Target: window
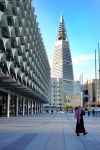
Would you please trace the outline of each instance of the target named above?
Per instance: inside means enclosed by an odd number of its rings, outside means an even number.
[[[5,12],[6,8],[5,7],[1,2],[0,4],[0,11]]]
[[[17,16],[17,10],[14,8],[16,7],[12,8],[13,15]]]
[[[3,37],[7,38],[11,37],[9,36],[9,32],[7,28],[7,27],[2,27],[2,33]]]
[[[17,28],[15,28],[15,31],[16,37],[19,37],[20,35],[19,29]]]
[[[2,39],[1,41],[0,39],[0,53],[4,52],[5,50],[3,43]]]
[[[7,17],[8,24],[9,26],[13,26],[14,24],[12,17]]]
[[[7,61],[11,61],[12,59],[12,57],[11,50],[7,49],[6,50],[6,57]]]
[[[12,48],[16,48],[17,44],[16,46],[16,39],[12,38],[11,41],[11,46]]]

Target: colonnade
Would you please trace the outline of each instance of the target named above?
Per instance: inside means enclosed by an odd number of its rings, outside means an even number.
[[[20,115],[24,116],[25,115],[29,115],[38,114],[43,112],[43,103],[33,100],[28,99],[21,97],[16,96],[14,100],[14,104],[12,106],[11,103],[13,101],[12,96],[11,94],[8,94],[7,99],[7,117],[8,119],[13,112],[13,116],[14,115],[18,117]]]

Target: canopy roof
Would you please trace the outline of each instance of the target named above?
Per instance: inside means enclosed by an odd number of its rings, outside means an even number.
[[[26,87],[20,83],[13,79],[9,76],[5,75],[4,73],[0,72],[0,91],[1,91],[12,94],[18,96],[24,97],[25,98],[30,99],[34,101],[37,101],[43,103],[49,103],[46,97],[41,96],[31,90],[30,88]]]

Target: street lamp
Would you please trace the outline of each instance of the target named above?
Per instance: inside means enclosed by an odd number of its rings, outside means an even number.
[[[100,53],[99,42],[98,44],[98,54],[99,66],[99,71],[98,69],[99,73],[99,96],[100,94]],[[100,97],[99,98],[100,100]]]
[[[99,79],[98,77],[99,82],[99,91],[98,92],[98,88],[97,74],[97,70],[96,57],[96,48],[95,51],[95,99],[96,107],[97,109],[98,96],[97,92],[98,93],[99,92],[99,94],[100,96],[100,53],[99,42],[98,44],[98,53],[99,67],[99,71],[98,69],[99,73]],[[99,99],[100,99],[100,98],[99,97]]]

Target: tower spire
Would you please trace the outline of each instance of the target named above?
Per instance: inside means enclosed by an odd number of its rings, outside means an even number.
[[[57,40],[66,40],[66,31],[63,17],[62,12],[61,14],[59,26],[57,38]]]

